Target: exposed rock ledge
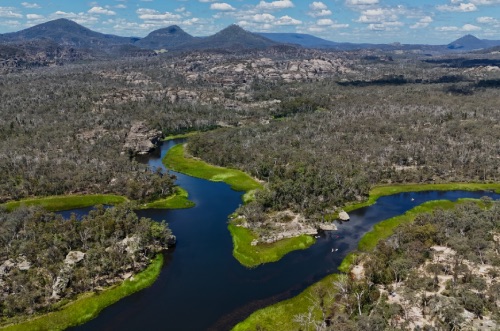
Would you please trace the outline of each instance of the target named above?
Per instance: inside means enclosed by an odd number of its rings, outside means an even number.
[[[303,215],[297,214],[289,210],[285,211],[279,212],[269,217],[267,221],[263,223],[254,225],[251,229],[255,232],[259,234],[259,238],[251,242],[254,246],[260,243],[270,244],[280,240],[297,237],[301,235],[317,235],[319,230],[328,231],[333,231],[338,229],[332,222],[317,223],[313,223],[305,219]],[[249,228],[249,224],[247,222],[243,221],[241,226]],[[242,216],[240,220],[245,220]],[[265,229],[265,232],[261,229]]]
[[[162,136],[162,132],[158,130],[148,128],[143,122],[134,122],[131,127],[126,137],[125,142],[123,149],[124,152],[129,152],[133,154],[138,154],[143,155],[148,153],[155,149]]]

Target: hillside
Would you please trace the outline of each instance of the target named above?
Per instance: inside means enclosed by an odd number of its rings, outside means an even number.
[[[276,42],[288,44],[296,44],[308,48],[329,48],[334,47],[338,45],[338,43],[328,40],[323,39],[309,34],[291,33],[258,33],[258,35],[262,36]]]
[[[179,45],[178,49],[183,50],[219,49],[237,50],[238,49],[262,49],[271,46],[278,45],[278,43],[259,35],[247,31],[236,25],[232,25],[211,36],[200,38],[184,44]]]
[[[136,42],[135,45],[144,48],[157,50],[164,49],[172,49],[186,43],[191,42],[197,39],[184,31],[178,25],[175,25],[160,29],[154,31],[150,33],[144,38]]]
[[[137,38],[122,37],[96,32],[67,19],[58,19],[44,23],[16,32],[4,34],[0,36],[0,42],[16,43],[20,43],[32,40],[46,39],[54,42],[62,46],[68,46],[78,48],[100,49],[112,45],[119,45],[130,44],[136,41]]]

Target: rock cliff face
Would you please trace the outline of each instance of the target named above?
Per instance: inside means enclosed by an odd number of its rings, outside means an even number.
[[[155,149],[162,136],[162,132],[158,130],[148,128],[143,122],[134,122],[131,127],[129,132],[126,137],[124,146],[123,147],[124,152],[128,152],[132,154],[136,154],[143,155],[148,153]]]

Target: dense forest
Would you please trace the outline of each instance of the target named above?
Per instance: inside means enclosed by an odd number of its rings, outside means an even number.
[[[57,305],[61,300],[70,299],[81,293],[99,290],[130,277],[147,266],[152,258],[175,242],[175,238],[166,224],[139,217],[132,210],[133,206],[125,204],[114,208],[105,208],[99,205],[87,215],[78,220],[74,215],[67,220],[56,214],[47,212],[42,209],[21,207],[10,213],[0,210],[0,289],[0,320],[13,316],[26,315],[57,309]]]
[[[414,223],[399,226],[392,237],[379,243],[374,252],[365,253],[358,257],[358,264],[349,275],[340,276],[331,284],[320,288],[312,294],[309,313],[297,315],[294,319],[302,330],[475,330],[483,329],[496,330],[500,324],[500,284],[498,280],[500,269],[499,241],[500,219],[500,203],[485,199],[483,207],[473,203],[468,203],[448,211],[439,210],[431,214],[421,214]],[[318,320],[315,312],[324,317]]]
[[[413,84],[356,87],[340,85],[330,79],[307,84],[255,86],[256,96],[282,100],[280,107],[272,112],[276,119],[268,123],[216,130],[191,138],[188,147],[190,153],[217,165],[239,168],[268,183],[266,189],[258,194],[255,202],[243,207],[241,211],[250,220],[259,221],[265,213],[287,209],[306,214],[309,218],[320,219],[346,202],[364,199],[373,185],[387,183],[417,183],[497,181],[500,176],[500,126],[499,95],[495,89],[477,89],[470,95],[458,95],[448,92],[450,84],[439,87],[434,84]]]

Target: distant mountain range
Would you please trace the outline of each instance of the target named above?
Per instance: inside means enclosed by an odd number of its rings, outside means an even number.
[[[67,19],[57,19],[16,32],[4,34],[0,34],[0,60],[16,56],[28,56],[47,50],[53,58],[63,58],[69,54],[73,58],[97,58],[105,56],[148,56],[159,50],[180,51],[218,49],[231,50],[260,49],[280,45],[291,45],[298,47],[343,50],[366,49],[370,48],[385,50],[413,50],[447,52],[468,51],[500,46],[500,41],[479,39],[471,35],[467,35],[447,45],[434,46],[430,45],[373,44],[340,43],[319,38],[308,34],[288,33],[251,33],[236,25],[232,25],[211,36],[205,37],[194,37],[175,25],[154,31],[144,38],[124,37],[96,32]]]

